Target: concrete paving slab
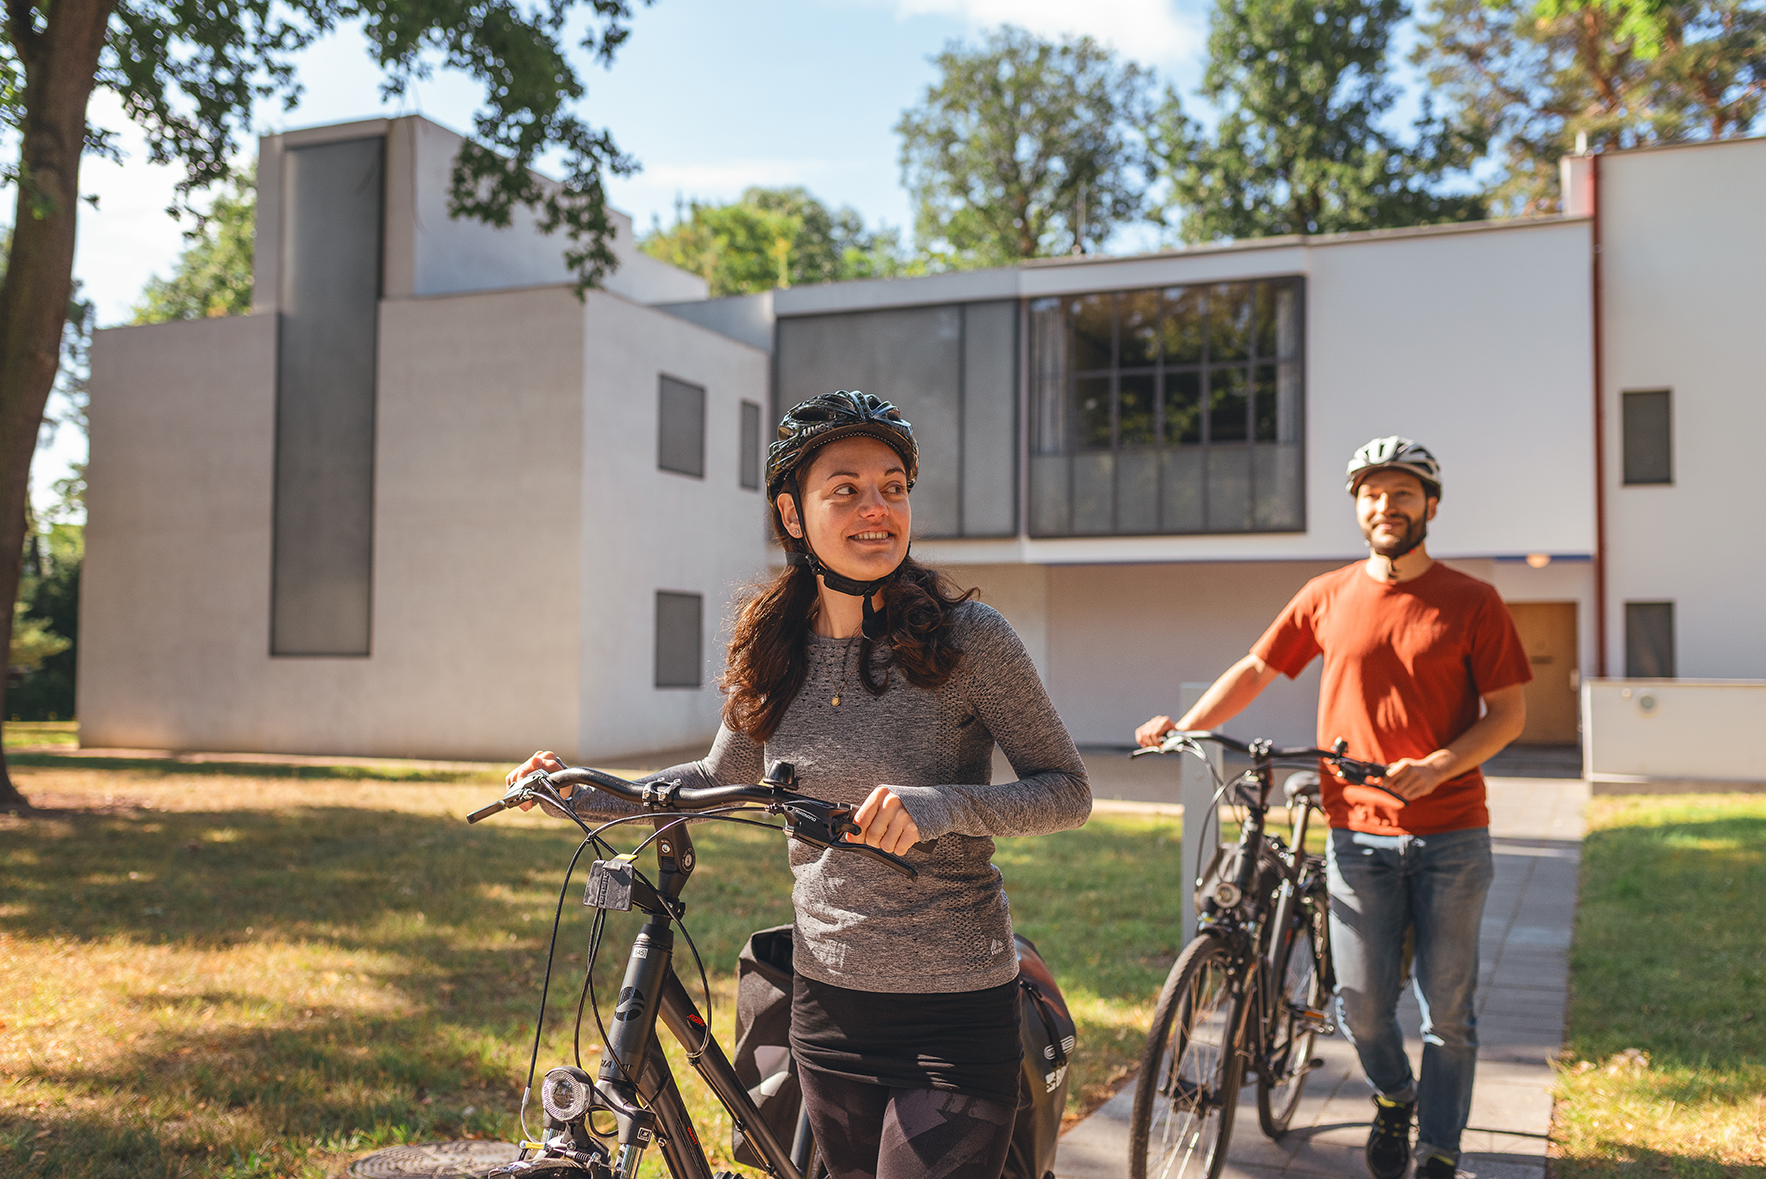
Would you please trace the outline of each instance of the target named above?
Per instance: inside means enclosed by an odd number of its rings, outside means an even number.
[[[1543,1179],[1551,1111],[1551,1061],[1561,1047],[1567,988],[1567,950],[1572,937],[1587,785],[1575,779],[1489,778],[1496,875],[1480,934],[1481,968],[1480,1067],[1460,1170],[1475,1179]],[[1315,1054],[1324,1062],[1311,1076],[1288,1134],[1278,1143],[1264,1138],[1257,1122],[1253,1087],[1244,1089],[1224,1175],[1252,1179],[1365,1174],[1363,1153],[1373,1103],[1352,1048],[1341,1034],[1319,1041]],[[1133,1083],[1062,1137],[1055,1166],[1058,1179],[1119,1179],[1128,1173],[1127,1142]],[[1398,1011],[1413,1060],[1420,1058],[1415,997],[1408,989]]]

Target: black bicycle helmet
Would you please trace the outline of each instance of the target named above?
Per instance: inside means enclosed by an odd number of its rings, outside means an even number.
[[[766,473],[768,500],[775,500],[797,469],[805,463],[816,449],[840,439],[857,435],[873,437],[893,448],[904,461],[910,491],[918,475],[918,450],[911,426],[891,403],[860,391],[839,390],[803,401],[787,412],[779,425],[776,439],[769,448]]]
[[[910,425],[892,404],[858,390],[840,390],[803,401],[789,410],[779,425],[776,441],[769,448],[767,466],[767,495],[775,507],[779,494],[789,491],[801,509],[802,498],[796,482],[796,473],[819,447],[852,436],[870,436],[890,446],[900,457],[906,469],[907,486],[911,490],[918,474],[918,448]],[[871,598],[894,577],[900,567],[881,578],[862,583],[831,570],[818,557],[805,537],[784,537],[786,563],[807,568],[835,592],[863,598],[863,635],[875,642],[886,630],[886,619],[874,610]]]
[[[1367,475],[1376,470],[1389,469],[1405,471],[1418,478],[1428,496],[1439,500],[1442,492],[1440,464],[1427,449],[1410,439],[1399,436],[1387,436],[1370,440],[1356,452],[1347,466],[1346,488],[1351,495],[1355,495],[1360,484]]]

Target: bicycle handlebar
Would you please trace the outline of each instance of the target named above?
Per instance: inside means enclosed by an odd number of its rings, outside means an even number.
[[[470,813],[466,819],[471,824],[523,802],[544,801],[563,808],[575,819],[574,809],[558,790],[558,786],[587,787],[634,804],[653,814],[706,811],[734,805],[756,804],[785,817],[789,834],[805,843],[832,850],[856,852],[878,860],[910,879],[917,878],[917,869],[904,858],[861,842],[848,842],[843,836],[860,833],[860,828],[849,819],[857,808],[816,799],[795,792],[796,774],[790,763],[778,762],[761,782],[751,785],[686,786],[675,780],[639,784],[589,767],[568,768],[555,772],[537,771],[509,786],[500,800]]]
[[[1406,805],[1410,800],[1378,782],[1368,779],[1385,779],[1389,770],[1388,765],[1357,760],[1346,755],[1347,742],[1341,738],[1336,741],[1332,750],[1309,747],[1279,747],[1266,740],[1243,741],[1221,732],[1209,730],[1173,730],[1167,731],[1160,746],[1137,748],[1129,756],[1136,757],[1148,754],[1176,752],[1197,741],[1208,740],[1265,763],[1301,758],[1327,761],[1333,765],[1342,779],[1351,784],[1368,786],[1386,793]]]

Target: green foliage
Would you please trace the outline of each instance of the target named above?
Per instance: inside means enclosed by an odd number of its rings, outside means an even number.
[[[1393,29],[1409,14],[1403,0],[1219,0],[1212,19],[1202,96],[1225,109],[1211,137],[1187,116],[1177,95],[1168,89],[1155,123],[1154,148],[1170,190],[1163,220],[1177,223],[1186,242],[1361,230],[1473,219],[1485,211],[1481,197],[1442,194],[1439,184],[1448,173],[1471,166],[1482,145],[1435,122],[1426,101],[1415,145],[1404,145],[1380,125],[1398,96],[1388,79],[1388,53]]]
[[[1766,4],[1751,0],[1437,0],[1419,27],[1421,38],[1412,59],[1426,71],[1431,91],[1445,98],[1463,135],[1492,143],[1502,169],[1489,190],[1495,210],[1517,216],[1558,211],[1558,159],[1575,150],[1580,135],[1594,151],[1745,135],[1759,127],[1766,86]]]
[[[645,253],[706,278],[713,298],[783,287],[856,278],[893,276],[908,271],[893,230],[866,231],[861,215],[849,207],[831,210],[802,187],[773,188],[749,187],[738,201],[725,204],[692,202],[667,230],[657,226],[639,242]]]
[[[60,720],[74,716],[79,587],[83,555],[83,524],[52,523],[40,531],[34,527],[27,532],[19,596],[15,603],[9,661],[10,669],[23,675],[8,686],[6,697],[7,716],[27,720]],[[83,481],[83,463],[74,477]]]
[[[301,0],[291,5],[252,0],[216,7],[157,0],[90,8],[20,0],[0,40],[0,126],[17,129],[26,119],[28,106],[86,93],[80,78],[40,78],[27,90],[26,71],[67,67],[44,47],[51,25],[64,43],[88,36],[79,20],[108,21],[95,77],[96,88],[112,91],[144,134],[151,162],[184,164],[177,200],[190,213],[192,192],[226,179],[259,102],[275,100],[292,110],[302,92],[293,64],[297,53],[346,23],[358,26],[384,76],[382,95],[394,98],[441,66],[460,71],[485,86],[485,101],[473,117],[472,138],[453,163],[449,212],[507,226],[516,205],[533,207],[546,231],[562,230],[570,244],[564,255],[583,285],[593,285],[615,265],[603,186],[606,174],[626,175],[637,167],[605,131],[591,127],[571,111],[587,90],[567,54],[569,37],[601,64],[609,63],[628,36],[634,0],[552,0],[537,5],[511,0]],[[563,184],[547,185],[532,172],[542,153],[560,161]],[[86,150],[118,159],[111,131],[90,128]],[[15,164],[0,179],[18,175]]]
[[[932,59],[941,76],[898,122],[903,178],[915,205],[915,236],[919,251],[933,268],[1003,265],[1030,258],[1087,250],[1139,214],[1146,184],[1138,129],[1145,127],[1149,74],[1086,37],[1049,43],[1019,28],[1004,25],[973,50],[954,41]]]
[[[254,168],[231,178],[232,192],[218,193],[204,220],[174,266],[171,277],[163,279],[156,274],[149,279],[134,310],[133,323],[140,324],[246,314],[250,311],[253,289],[253,263],[256,185]]]

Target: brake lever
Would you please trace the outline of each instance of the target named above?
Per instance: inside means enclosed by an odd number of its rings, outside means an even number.
[[[812,846],[839,851],[855,851],[877,858],[901,874],[911,879],[917,879],[917,869],[903,858],[861,842],[848,842],[844,836],[862,834],[861,828],[849,820],[856,808],[842,804],[833,804],[811,799],[794,799],[779,805],[784,813],[792,836]]]

